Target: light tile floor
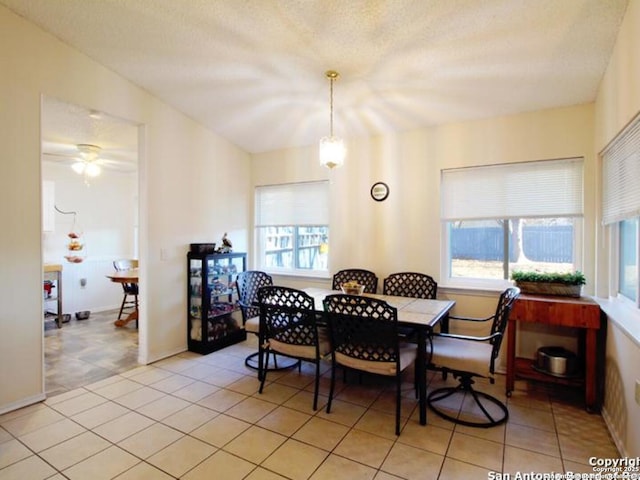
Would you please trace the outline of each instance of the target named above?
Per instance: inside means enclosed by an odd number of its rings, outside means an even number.
[[[486,430],[455,425],[428,412],[428,426],[420,426],[410,371],[403,389],[401,436],[394,436],[394,383],[364,376],[360,384],[354,374],[345,385],[339,377],[332,413],[325,412],[328,377],[326,366],[321,383],[320,410],[312,411],[313,367],[269,374],[263,394],[259,394],[256,373],[244,367],[244,357],[255,350],[255,337],[245,342],[205,356],[187,352],[147,366],[141,366],[48,398],[46,401],[0,416],[0,479],[129,479],[245,479],[250,480],[303,479],[487,479],[489,472],[593,472],[587,464],[589,456],[619,457],[601,417],[584,412],[579,397],[521,383],[510,399],[505,398],[503,381],[480,386],[507,401],[511,417],[506,424]],[[466,402],[451,402],[451,408],[464,412],[469,409]],[[444,383],[439,375],[430,375],[430,388]]]

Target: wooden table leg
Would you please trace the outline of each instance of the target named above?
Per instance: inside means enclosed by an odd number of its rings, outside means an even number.
[[[586,329],[585,342],[585,397],[586,409],[591,412],[597,411],[598,409],[596,386],[596,361],[597,357],[596,340],[596,330],[591,328]]]
[[[517,321],[509,321],[507,328],[507,362],[506,385],[506,395],[509,397],[514,389],[515,381],[515,361],[516,339],[516,335]]]

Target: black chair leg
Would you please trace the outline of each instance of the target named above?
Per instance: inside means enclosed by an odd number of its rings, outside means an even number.
[[[329,396],[326,409],[326,413],[330,413],[335,383],[335,372],[336,366],[335,359],[332,359],[331,374],[330,387]]]
[[[313,410],[316,411],[317,409],[318,397],[319,387],[320,367],[320,363],[317,359],[315,363],[316,368],[315,377],[315,386],[314,395]]]
[[[266,357],[264,361],[264,366],[261,365],[258,375],[260,382],[259,393],[262,394],[263,389],[266,378],[267,371],[269,363],[269,353],[270,353],[268,348],[266,348],[263,353],[264,353]],[[260,358],[260,364],[263,364],[262,359],[263,355],[261,353]]]
[[[472,427],[487,428],[502,424],[508,420],[508,409],[501,401],[494,397],[476,390],[472,387],[473,379],[466,377],[459,377],[460,384],[455,387],[447,387],[438,389],[431,392],[427,398],[427,402],[430,408],[438,415],[443,418],[458,424]],[[448,414],[441,410],[435,403],[460,392],[470,394],[488,421],[474,421],[462,419]],[[484,405],[481,399],[491,403],[501,411],[501,415],[496,417],[490,413]]]
[[[281,371],[294,368],[300,362],[296,359],[292,358],[281,357],[278,363],[278,355],[274,352],[269,352],[273,360],[274,366],[270,367],[270,371]],[[258,351],[249,355],[245,358],[245,367],[258,371],[258,380],[260,380],[260,358],[261,354],[259,349]]]
[[[395,431],[396,435],[400,435],[400,427],[401,405],[401,378],[398,374],[396,381],[397,385],[396,394],[396,426]]]
[[[258,362],[258,378],[262,383],[264,372],[264,364],[265,360],[264,357],[264,351],[262,339],[259,336]],[[267,357],[267,361],[268,363],[268,359]]]

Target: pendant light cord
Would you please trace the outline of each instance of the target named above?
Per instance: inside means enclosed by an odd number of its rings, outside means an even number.
[[[331,77],[330,80],[330,137],[333,138],[333,87],[335,79],[335,78]]]

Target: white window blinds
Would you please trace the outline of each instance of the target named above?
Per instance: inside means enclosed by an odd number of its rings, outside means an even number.
[[[583,215],[583,158],[572,158],[570,159],[539,161],[443,170],[441,176],[441,217],[443,221],[484,219],[563,217],[578,217]]]
[[[640,215],[640,116],[602,153],[603,167],[603,223],[608,224],[635,217]]]
[[[329,194],[328,181],[315,182],[262,186],[256,188],[256,198],[255,219],[256,227],[295,225],[299,226],[312,225],[329,225]]]

